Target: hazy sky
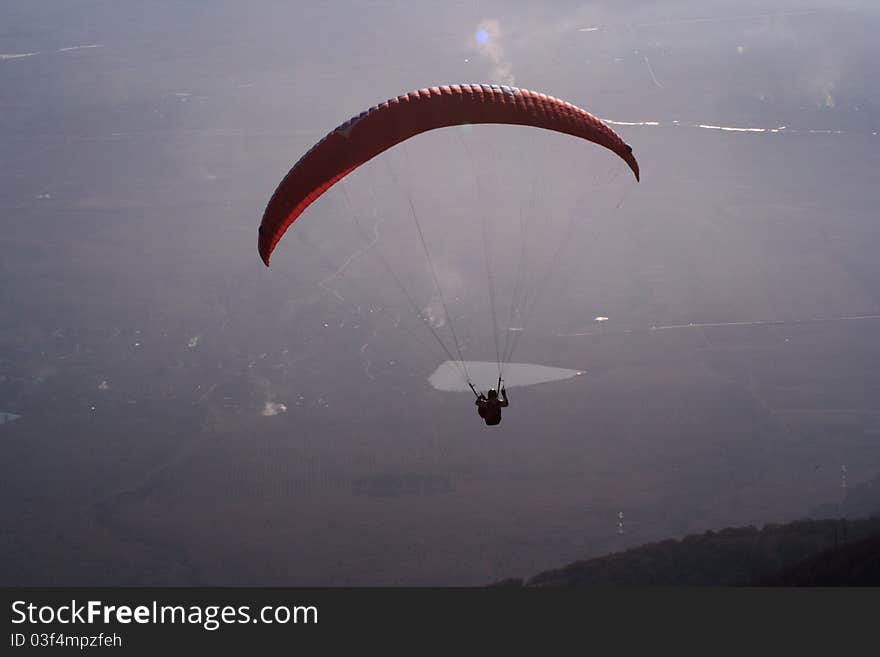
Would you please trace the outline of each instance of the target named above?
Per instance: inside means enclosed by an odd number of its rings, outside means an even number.
[[[0,2],[0,377],[0,584],[480,584],[691,531],[794,519],[842,497],[842,466],[849,485],[880,475],[880,275],[876,205],[880,108],[876,8],[866,2],[358,2]],[[643,173],[639,184],[608,151],[558,134],[508,126],[466,126],[422,135],[366,164],[312,205],[278,246],[268,271],[256,253],[257,227],[268,199],[285,173],[308,148],[341,122],[382,100],[421,87],[462,82],[512,84],[561,97],[607,120],[634,149]],[[585,372],[565,380],[518,388],[499,428],[481,425],[470,393],[435,390],[428,379],[448,357],[425,323],[457,354],[449,319],[465,360],[493,361],[499,346],[515,344],[512,362]],[[410,212],[413,202],[443,294],[438,293]],[[537,303],[525,317],[516,290]],[[495,287],[496,346],[489,279]]]

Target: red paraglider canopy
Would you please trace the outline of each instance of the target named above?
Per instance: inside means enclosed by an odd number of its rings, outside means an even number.
[[[427,88],[402,95],[375,106],[337,127],[307,152],[286,175],[274,193],[264,213],[259,230],[258,251],[266,267],[276,245],[288,228],[308,206],[339,180],[356,168],[389,148],[422,132],[455,125],[492,123],[531,126],[573,135],[606,147],[626,161],[638,181],[639,168],[630,148],[615,132],[595,116],[572,104],[544,94],[507,86],[479,84],[464,84]]]

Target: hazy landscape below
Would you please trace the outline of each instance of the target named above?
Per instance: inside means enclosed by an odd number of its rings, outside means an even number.
[[[471,585],[525,576],[644,543],[722,527],[784,522],[842,503],[847,489],[880,476],[880,224],[877,220],[880,110],[876,8],[861,2],[441,3],[134,2],[73,0],[4,3],[0,20],[0,584]],[[607,151],[561,135],[507,126],[467,126],[420,135],[356,171],[316,202],[281,241],[267,270],[256,253],[257,226],[274,187],[302,154],[336,125],[383,99],[428,85],[472,81],[519,85],[562,97],[610,121],[640,159],[640,184]],[[498,348],[516,347],[509,361],[585,374],[516,388],[502,425],[488,428],[476,415],[470,390],[446,391],[429,379],[449,359],[424,323],[452,345],[450,318],[465,360],[494,364]],[[424,229],[449,314],[444,313],[415,230],[410,200]],[[519,269],[536,310],[527,316],[513,303]],[[494,341],[489,277],[496,293],[499,344]],[[475,383],[482,390],[496,383],[490,366]]]

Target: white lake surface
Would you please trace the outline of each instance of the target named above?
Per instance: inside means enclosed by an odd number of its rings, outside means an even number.
[[[509,388],[526,386],[573,378],[585,374],[580,370],[569,369],[526,363],[508,363],[503,367],[504,385]],[[470,391],[462,372],[461,362],[456,361],[445,361],[429,376],[429,383],[437,390],[455,392]],[[497,362],[485,361],[465,361],[464,366],[478,390],[484,390],[497,384],[498,374]]]

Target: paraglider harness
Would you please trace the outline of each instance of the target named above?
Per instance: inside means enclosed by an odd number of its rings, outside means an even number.
[[[503,402],[499,401],[497,394],[489,400],[483,393],[478,393],[473,384],[469,381],[468,383],[474,393],[476,398],[475,403],[479,416],[484,419],[487,425],[492,426],[499,424],[501,421],[501,408],[508,405],[506,391],[502,386],[504,381],[499,377],[496,390],[502,391]]]

